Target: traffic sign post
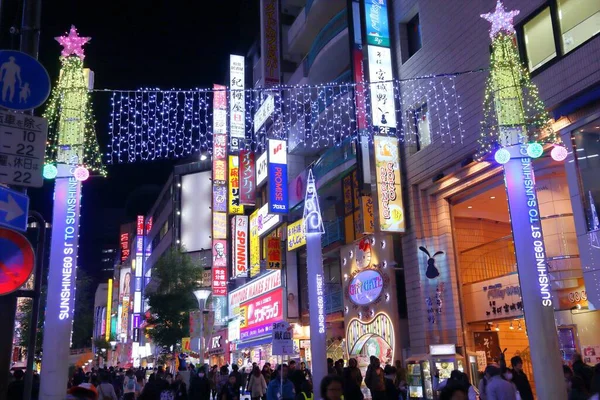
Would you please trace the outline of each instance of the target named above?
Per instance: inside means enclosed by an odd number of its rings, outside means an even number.
[[[17,114],[7,111],[0,111],[0,183],[17,186],[40,187],[44,184],[42,175],[48,128],[47,119],[23,114]]]
[[[28,110],[36,108],[44,103],[50,94],[50,79],[46,70],[39,61],[27,54],[18,51],[8,50],[0,50],[0,107],[20,111]]]
[[[26,283],[33,271],[35,256],[31,245],[25,237],[19,233],[5,228],[0,228],[0,295],[6,295],[18,289]]]
[[[25,232],[27,229],[28,212],[29,204],[29,199],[27,195],[9,189],[4,187],[0,186],[0,226],[3,226]]]

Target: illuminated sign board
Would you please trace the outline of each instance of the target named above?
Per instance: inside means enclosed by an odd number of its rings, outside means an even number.
[[[262,153],[256,161],[256,187],[261,186],[265,182],[268,175],[268,171],[267,152]]]
[[[374,46],[368,46],[369,78],[371,83],[369,84],[371,93],[371,114],[373,126],[379,127],[381,132],[385,131],[389,132],[396,129],[396,118],[394,94],[392,65],[391,58],[391,51],[389,48]]]
[[[365,0],[365,5],[367,43],[373,45],[388,47],[390,46],[390,38],[388,20],[388,16],[386,0]]]
[[[227,179],[226,171],[227,169],[227,137],[226,133],[227,121],[227,114],[226,110],[227,106],[226,90],[225,86],[213,84],[214,91],[213,106],[213,181],[225,183]]]
[[[374,136],[374,145],[377,189],[379,212],[379,222],[380,230],[384,232],[405,232],[405,217],[403,205],[400,177],[400,169],[398,139],[394,137],[384,136]]]
[[[238,156],[230,155],[229,158],[229,177],[228,181],[229,185],[229,214],[235,215],[236,214],[244,214],[244,206],[240,204],[239,189],[239,160]]]
[[[282,259],[281,240],[277,237],[269,237],[267,240],[267,269],[271,270],[274,269],[282,269]]]
[[[233,245],[232,256],[234,277],[246,277],[248,273],[248,217],[239,215],[232,218],[232,235]]]
[[[251,281],[247,284],[233,291],[229,295],[229,315],[233,316],[237,314],[236,308],[237,310],[241,304],[280,287],[282,283],[281,278],[281,270],[273,271]]]
[[[223,185],[213,184],[212,191],[213,189],[213,211],[220,212],[227,212],[227,187]]]
[[[283,320],[283,288],[278,289],[262,295],[240,305],[239,314],[242,317],[240,325],[240,340],[246,340],[251,339],[271,333],[273,323]]]
[[[353,278],[348,286],[348,294],[351,301],[356,304],[362,306],[370,304],[378,299],[383,289],[384,283],[383,276],[375,270],[364,270],[360,272]]]
[[[256,189],[255,159],[254,151],[249,150],[241,150],[239,157],[239,198],[241,204],[250,205],[255,205]]]
[[[303,218],[293,223],[287,225],[287,250],[291,251],[306,245],[306,236],[303,229]]]
[[[245,60],[243,56],[235,55],[230,55],[230,136],[234,138],[245,139],[245,97],[244,93],[245,83]]]
[[[251,214],[249,221],[249,238],[250,246],[249,250],[250,256],[250,277],[254,277],[260,273],[260,238],[258,232],[258,214],[259,210],[257,210]]]
[[[137,217],[136,232],[137,236],[142,236],[144,233],[144,218],[142,215],[138,215]]]
[[[261,0],[261,38],[262,60],[262,77],[265,87],[275,86],[280,84],[280,71],[279,38],[280,34],[279,29],[279,0]]]
[[[213,239],[227,239],[227,214],[220,212],[213,212]]]
[[[113,286],[113,279],[108,279],[107,301],[106,312],[106,322],[105,339],[106,341],[110,341],[110,336],[111,326],[110,328],[111,320],[112,308]]]
[[[213,240],[212,278],[212,290],[214,296],[227,296],[227,244],[226,240]]]
[[[127,233],[122,233],[120,236],[121,259],[121,263],[125,262],[129,257],[130,253],[129,244],[129,234]]]
[[[274,97],[269,94],[263,103],[256,112],[254,116],[254,134],[262,127],[269,117],[273,114],[274,110]]]
[[[268,233],[282,222],[282,217],[278,214],[273,214],[269,213],[269,204],[267,203],[262,207],[258,210],[257,221],[257,232],[260,237]]]
[[[317,299],[318,321],[318,330],[319,334],[325,334],[325,322],[324,299],[324,286],[323,275],[317,273],[315,276]]]
[[[288,192],[287,169],[287,145],[286,141],[282,140],[269,139],[268,148],[268,162],[269,188],[269,212],[287,214],[288,210]]]

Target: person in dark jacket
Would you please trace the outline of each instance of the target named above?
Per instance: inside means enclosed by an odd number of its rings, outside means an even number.
[[[190,381],[189,394],[189,400],[210,400],[211,390],[211,383],[207,377],[205,368],[201,367],[196,375],[195,372],[191,377]]]
[[[302,384],[302,385],[299,392],[298,390],[296,395],[295,400],[314,400],[313,388],[311,382],[307,380],[305,380]]]
[[[588,391],[582,378],[578,376],[573,376],[570,383],[570,387],[568,396],[568,400],[587,400],[589,397]]]
[[[591,381],[594,373],[592,368],[583,362],[581,354],[576,353],[573,357],[573,362],[572,366],[574,375],[579,377],[583,380],[586,387],[586,390],[590,390]]]
[[[344,369],[343,378],[344,400],[363,400],[364,396],[361,390],[361,386],[363,378],[356,359],[351,358],[348,363],[348,367]]]
[[[533,393],[527,376],[523,370],[523,359],[519,356],[515,356],[511,358],[512,374],[512,381],[515,385],[517,389],[522,400],[534,400]]]
[[[600,394],[600,363],[599,363],[595,365],[592,379],[590,387],[590,393],[593,394]]]
[[[295,361],[291,360],[289,363],[289,371],[288,375],[290,380],[294,385],[295,391],[297,394],[301,392],[302,386],[306,379],[304,373],[298,369]]]
[[[236,380],[236,381],[235,385],[238,393],[240,392],[240,390],[243,386],[242,378],[242,374],[239,371],[239,367],[237,364],[233,364],[232,367],[232,371],[230,375],[234,376]]]
[[[20,369],[16,369],[13,374],[13,381],[8,385],[7,394],[7,400],[22,400],[23,396],[24,386],[24,371]]]

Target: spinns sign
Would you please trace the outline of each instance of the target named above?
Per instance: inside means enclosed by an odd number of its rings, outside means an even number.
[[[287,169],[287,143],[283,140],[270,139],[268,152],[269,200],[269,213],[287,214],[288,210],[288,192]]]

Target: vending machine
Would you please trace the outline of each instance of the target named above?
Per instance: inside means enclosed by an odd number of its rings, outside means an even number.
[[[416,399],[433,400],[434,398],[432,378],[430,363],[428,355],[425,354],[421,355],[416,355],[407,359],[407,371],[408,393],[409,399]]]
[[[430,351],[429,355],[434,368],[433,374],[439,373],[439,381],[450,378],[451,373],[454,369],[464,372],[465,361],[463,356],[456,353],[456,346],[453,344],[442,344],[440,345],[430,345]]]

